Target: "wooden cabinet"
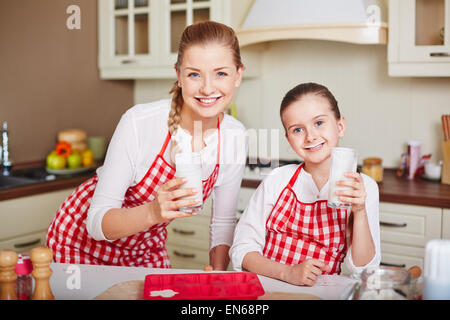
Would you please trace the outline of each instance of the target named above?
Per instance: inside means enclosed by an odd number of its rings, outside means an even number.
[[[229,19],[228,6],[228,0],[98,0],[98,7],[99,49],[98,62],[101,79],[128,79],[175,78],[174,66],[179,40],[183,31],[186,26],[199,21],[212,20],[227,23]]]
[[[33,248],[37,246],[45,245],[46,231],[53,217],[60,206],[70,193],[73,192],[73,188],[59,191],[36,195],[2,201],[0,203],[0,249],[12,249],[19,253],[28,253]]]
[[[389,30],[388,53],[389,76],[433,76],[437,77],[442,76],[450,76],[450,0],[412,0],[408,1],[398,0],[389,0]]]

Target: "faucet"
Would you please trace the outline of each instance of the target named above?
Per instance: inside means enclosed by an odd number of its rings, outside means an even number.
[[[1,160],[2,158],[3,175],[9,175],[10,171],[12,167],[12,163],[10,160],[9,150],[8,145],[9,145],[8,128],[8,124],[5,120],[3,123],[2,130],[2,155]]]

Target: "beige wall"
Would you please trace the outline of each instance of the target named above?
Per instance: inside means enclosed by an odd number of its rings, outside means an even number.
[[[0,121],[8,121],[10,128],[10,150],[12,158],[15,162],[24,162],[44,159],[46,155],[55,145],[56,135],[59,130],[76,127],[86,130],[89,135],[103,135],[109,140],[122,113],[133,104],[133,81],[105,81],[99,79],[97,64],[97,5],[95,0],[20,0],[0,0]],[[81,30],[68,30],[65,22],[69,16],[66,12],[66,8],[73,3],[81,8]]]
[[[357,148],[360,159],[370,156],[378,156],[383,158],[385,167],[398,167],[401,153],[406,151],[406,142],[410,139],[418,139],[422,144],[423,153],[433,153],[433,159],[443,159],[440,144],[443,138],[440,122],[441,113],[450,113],[450,78],[392,78],[387,75],[387,47],[382,45],[357,45],[327,41],[300,40],[272,42],[263,54],[261,67],[262,75],[259,79],[245,79],[235,98],[238,108],[238,116],[247,128],[278,128],[280,132],[280,158],[296,159],[285,140],[279,116],[279,105],[284,94],[294,86],[302,82],[314,81],[326,85],[335,95],[339,103],[342,114],[347,118],[347,133],[340,145]],[[140,102],[167,97],[171,81],[136,81],[135,92],[135,101]]]

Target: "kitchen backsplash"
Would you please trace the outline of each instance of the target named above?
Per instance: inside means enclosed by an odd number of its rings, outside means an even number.
[[[16,163],[41,160],[55,147],[57,132],[64,129],[77,128],[85,130],[88,135],[100,135],[109,140],[123,112],[133,105],[134,82],[132,80],[104,81],[99,78],[97,55],[97,1],[81,0],[75,2],[82,8],[82,21],[80,30],[69,30],[66,26],[66,10],[71,1],[46,1],[24,0],[22,1],[1,1],[1,10],[3,14],[1,19],[0,38],[2,42],[0,53],[0,123],[8,120],[10,151],[11,159]]]
[[[443,136],[440,121],[441,114],[450,113],[450,78],[392,78],[387,75],[387,48],[383,45],[357,45],[327,41],[297,40],[272,42],[263,54],[261,68],[262,77],[255,79],[245,79],[235,97],[234,102],[238,107],[237,116],[248,129],[266,129],[278,130],[280,159],[297,159],[286,141],[279,117],[279,106],[283,96],[289,89],[302,82],[316,82],[326,85],[338,100],[342,115],[346,118],[347,128],[346,134],[341,142],[342,146],[354,147],[358,150],[360,162],[362,158],[373,156],[381,157],[385,167],[398,167],[401,153],[406,151],[407,140],[414,139],[422,142],[422,154],[433,153],[433,161],[442,159],[441,143]],[[136,80],[135,85],[134,98],[136,104],[167,97],[173,81]],[[251,154],[257,152],[257,146],[250,146]],[[270,142],[270,130],[266,139]]]

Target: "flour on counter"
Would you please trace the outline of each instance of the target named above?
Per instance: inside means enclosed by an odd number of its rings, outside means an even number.
[[[341,286],[345,287],[347,285],[351,282],[354,282],[354,280],[349,278],[335,275],[323,275],[319,276],[314,285],[315,286]]]

